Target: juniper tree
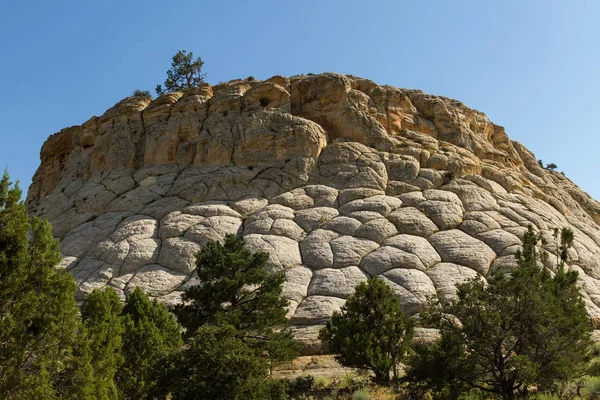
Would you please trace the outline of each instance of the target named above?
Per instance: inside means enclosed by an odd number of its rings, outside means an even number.
[[[122,339],[123,329],[120,317],[122,305],[118,296],[112,287],[101,290],[96,289],[88,295],[81,309],[81,315],[83,320],[85,341],[83,357],[92,367],[93,372],[92,389],[93,397],[100,399],[118,399],[119,395],[115,382],[115,376],[123,361],[122,352]]]
[[[8,399],[15,398],[53,398],[56,394],[57,379],[72,360],[72,353],[79,329],[78,310],[74,299],[75,281],[67,270],[54,268],[61,259],[57,241],[53,239],[50,224],[44,220],[28,217],[18,184],[12,185],[6,171],[0,180],[0,397]]]
[[[263,252],[252,253],[247,249],[243,238],[232,235],[226,235],[223,244],[215,241],[208,243],[197,256],[196,270],[200,283],[187,289],[182,297],[183,302],[173,309],[185,329],[187,337],[194,336],[200,327],[208,324],[222,326],[231,325],[245,341],[255,347],[267,351],[272,359],[282,360],[291,359],[297,355],[298,347],[292,337],[286,316],[288,302],[282,294],[282,288],[285,278],[284,273],[269,273],[266,268],[268,254]]]
[[[144,399],[155,387],[159,372],[162,365],[168,357],[182,349],[181,327],[163,304],[149,298],[140,288],[136,288],[128,297],[125,302],[122,313],[123,333],[123,343],[122,350],[123,362],[118,371],[116,379],[120,392],[128,399]]]
[[[174,354],[163,363],[163,370],[159,381],[152,394],[163,399],[167,394],[174,400],[216,399],[247,400],[258,400],[269,399],[268,360],[258,355],[255,349],[248,345],[231,325],[219,326],[204,325],[197,330],[195,336],[188,340],[185,350]]]
[[[350,297],[340,311],[333,314],[332,318],[320,332],[319,338],[327,343],[331,352],[336,354],[335,359],[345,366],[371,370],[374,374],[374,381],[381,384],[389,383],[391,369],[395,380],[398,376],[397,367],[399,362],[403,360],[411,345],[413,330],[413,325],[411,321],[405,321],[398,299],[392,289],[380,278],[375,277],[366,282],[361,282],[356,288],[355,294]]]
[[[555,232],[562,240],[558,250],[559,260],[553,273],[541,265],[537,245],[543,238],[530,227],[524,236],[523,249],[517,255],[518,264],[508,275],[498,272],[489,277],[487,285],[478,278],[457,286],[457,299],[444,309],[434,308],[423,314],[424,319],[440,329],[441,339],[431,346],[418,348],[408,363],[407,380],[434,392],[441,398],[457,398],[463,392],[473,388],[508,399],[527,397],[529,387],[548,388],[556,381],[565,381],[585,374],[590,344],[591,325],[577,283],[578,274],[566,265],[568,249],[573,240],[573,233],[567,229]]]

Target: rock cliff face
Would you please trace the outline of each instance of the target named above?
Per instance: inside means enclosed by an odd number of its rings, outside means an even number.
[[[501,126],[493,124],[483,113],[468,108],[459,101],[386,86],[352,76],[326,74],[314,76],[274,77],[265,81],[236,81],[164,95],[154,100],[127,97],[100,116],[51,136],[41,149],[41,163],[26,198],[30,212],[49,219],[61,244],[63,263],[79,281],[78,297],[108,285],[124,296],[138,285],[160,301],[178,302],[182,291],[194,283],[194,255],[210,240],[219,240],[229,233],[243,234],[250,248],[270,252],[269,269],[286,272],[285,294],[290,300],[289,316],[299,339],[306,341],[306,353],[320,350],[314,339],[320,326],[343,305],[357,283],[378,274],[396,291],[408,316],[416,314],[430,295],[446,301],[455,294],[454,284],[477,275],[487,276],[495,268],[510,269],[529,224],[549,238],[546,250],[552,268],[557,254],[553,228],[570,227],[576,233],[569,266],[579,272],[588,310],[600,329],[600,205],[561,174],[541,168],[526,147],[509,139]]]

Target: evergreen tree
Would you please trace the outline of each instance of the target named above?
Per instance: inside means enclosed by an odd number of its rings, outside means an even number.
[[[523,250],[517,254],[518,266],[508,275],[496,273],[489,278],[487,285],[478,278],[458,286],[457,298],[446,310],[434,309],[422,315],[441,331],[441,339],[429,348],[420,348],[409,362],[407,380],[433,391],[441,398],[457,398],[461,392],[474,388],[509,399],[526,397],[530,387],[548,388],[556,381],[566,381],[585,373],[591,341],[591,325],[577,283],[577,272],[567,270],[566,261],[568,249],[573,240],[572,231],[564,229],[555,233],[562,240],[558,250],[559,260],[553,276],[548,269],[538,264],[537,243],[543,238],[530,227],[524,237]]]
[[[163,304],[149,298],[140,288],[136,288],[128,297],[123,308],[123,324],[124,328],[122,353],[124,360],[117,374],[117,385],[126,399],[144,399],[155,387],[161,365],[169,357],[182,349],[181,327]]]
[[[269,257],[267,253],[260,252],[253,254],[246,248],[243,238],[227,234],[223,244],[211,241],[197,256],[197,272],[200,284],[190,288],[183,294],[183,303],[173,309],[186,330],[187,337],[194,336],[200,327],[207,324],[232,326],[246,342],[269,353],[271,359],[288,360],[297,356],[298,348],[287,326],[286,309],[288,302],[282,295],[282,286],[286,277],[281,273],[268,273],[264,267]]]
[[[319,338],[327,343],[331,352],[337,354],[335,359],[345,366],[373,370],[375,382],[382,384],[389,383],[391,369],[395,380],[397,376],[397,366],[410,348],[413,331],[413,325],[411,321],[405,321],[399,302],[392,289],[381,279],[375,277],[366,282],[361,282],[356,288],[355,294],[349,298],[340,311],[335,313],[325,327],[321,330]]]
[[[13,186],[6,171],[0,181],[0,397],[5,399],[20,398],[54,398],[60,385],[59,377],[64,370],[70,366],[78,331],[78,310],[74,299],[75,281],[68,271],[54,268],[60,260],[58,244],[52,237],[50,223],[37,218],[29,218],[21,197],[22,193],[17,184]]]
[[[268,360],[258,355],[256,349],[249,346],[231,325],[217,327],[206,325],[198,329],[195,336],[188,341],[187,349],[172,356],[164,364],[163,373],[153,395],[163,398],[169,393],[172,400],[218,399],[241,400],[260,400],[269,399]]]
[[[171,67],[167,72],[167,78],[165,81],[165,87],[164,91],[161,85],[157,85],[155,90],[158,95],[168,92],[178,91],[199,86],[204,82],[205,74],[201,73],[201,70],[204,63],[200,57],[193,59],[193,52],[188,52],[185,50],[179,50],[172,59]]]
[[[83,322],[85,339],[84,350],[82,355],[91,366],[93,376],[90,391],[95,399],[118,399],[119,395],[115,382],[115,375],[124,360],[121,353],[122,347],[122,337],[123,329],[120,317],[122,305],[120,300],[114,289],[109,288],[102,290],[95,289],[87,297],[81,309],[81,314]]]

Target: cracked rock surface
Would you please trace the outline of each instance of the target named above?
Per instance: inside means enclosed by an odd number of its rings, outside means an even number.
[[[95,288],[112,287],[124,298],[137,285],[159,300],[172,304],[180,301],[180,294],[195,281],[195,255],[209,240],[220,240],[227,234],[243,235],[251,249],[270,253],[268,269],[286,273],[284,292],[290,301],[288,313],[298,339],[305,343],[305,353],[319,353],[318,330],[345,302],[356,284],[378,274],[394,289],[407,315],[416,315],[431,295],[449,302],[455,294],[454,284],[478,276],[483,279],[496,269],[510,271],[529,224],[549,238],[544,251],[555,261],[557,252],[552,230],[569,226],[576,236],[569,257],[570,267],[579,271],[583,295],[596,328],[600,328],[600,205],[562,174],[540,168],[534,155],[522,145],[509,139],[502,127],[458,101],[411,90],[382,86],[361,78],[330,73],[315,76],[273,77],[265,81],[240,80],[163,95],[154,100],[141,97],[127,97],[102,115],[52,135],[41,149],[41,163],[27,195],[29,212],[49,219],[60,242],[64,267],[72,271],[79,284],[79,300]]]

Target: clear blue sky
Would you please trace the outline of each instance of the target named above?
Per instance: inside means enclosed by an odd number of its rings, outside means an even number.
[[[504,126],[510,137],[521,142],[546,162],[551,162],[594,197],[600,199],[599,155],[600,141],[598,122],[600,105],[600,1],[595,0],[409,1],[294,0],[252,1],[235,0],[193,1],[70,1],[0,1],[0,74],[2,78],[0,102],[0,166],[8,166],[10,174],[26,189],[39,163],[39,149],[48,136],[64,127],[82,123],[93,115],[99,115],[137,88],[152,90],[157,83],[163,83],[172,55],[179,49],[188,49],[204,59],[208,82],[213,83],[252,75],[261,80],[276,74],[287,75],[332,71],[362,76],[383,84],[420,89],[433,94],[455,98],[487,114],[493,122]]]

